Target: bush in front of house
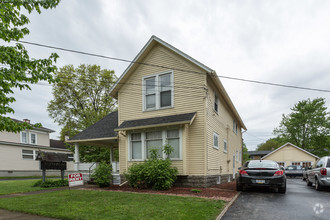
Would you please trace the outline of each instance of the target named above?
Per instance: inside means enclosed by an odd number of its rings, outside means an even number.
[[[68,181],[67,179],[61,180],[61,179],[59,180],[45,180],[45,182],[44,182],[41,180],[37,181],[33,186],[34,187],[51,188],[49,187],[59,187],[68,186],[69,184],[68,185]]]
[[[94,183],[95,183],[100,187],[107,187],[111,185],[112,179],[112,165],[105,162],[102,162],[98,164],[98,165],[95,169],[91,177],[92,177]]]
[[[142,163],[133,164],[128,170],[125,174],[125,176],[128,181],[130,186],[136,188],[150,188],[156,190],[165,190],[171,188],[177,177],[178,172],[176,167],[171,167],[172,162],[170,161],[169,156],[174,149],[169,145],[165,145],[163,148],[164,153],[167,155],[166,159],[162,159],[158,154],[156,149],[151,149],[149,153],[149,159]]]

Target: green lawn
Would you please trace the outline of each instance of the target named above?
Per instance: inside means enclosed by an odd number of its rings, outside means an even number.
[[[147,194],[142,194],[123,192],[100,191],[66,190],[20,197],[6,198],[0,199],[0,208],[17,211],[64,219],[155,219],[215,219],[226,203],[222,201],[198,198]]]
[[[0,177],[0,181],[2,179],[8,180],[13,179],[31,179],[33,178],[38,179],[42,179],[42,177],[40,176],[13,176],[9,177]],[[51,178],[62,178],[59,176],[47,176],[46,179]],[[65,177],[66,179],[66,176]]]
[[[15,193],[24,192],[36,191],[45,189],[46,188],[37,187],[33,187],[33,184],[39,180],[10,180],[8,181],[0,181],[0,195],[9,194]]]

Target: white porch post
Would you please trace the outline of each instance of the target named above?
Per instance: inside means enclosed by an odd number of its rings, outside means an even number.
[[[79,155],[79,144],[77,143],[75,143],[75,152],[74,157],[75,165],[74,167],[75,171],[79,171],[80,156]]]

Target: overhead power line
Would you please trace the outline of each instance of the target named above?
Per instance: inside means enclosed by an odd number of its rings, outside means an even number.
[[[294,89],[308,90],[311,91],[325,92],[330,93],[330,90],[316,88],[312,88],[293,85],[280,84],[278,83],[260,81],[247,79],[232,77],[221,75],[217,75],[212,73],[202,72],[195,71],[177,68],[170,67],[166,66],[147,63],[142,62],[138,62],[120,58],[107,56],[75,50],[59,47],[52,46],[43,44],[30,42],[26,41],[16,41],[18,42],[32,45],[47,48],[59,50],[69,52],[85,55],[97,57],[107,59],[118,61],[125,62],[132,64],[133,63],[155,67],[157,67],[167,69],[171,69],[179,71],[192,73],[199,74],[206,74],[217,77],[227,79],[240,81],[259,84],[267,85],[272,86],[282,87]]]

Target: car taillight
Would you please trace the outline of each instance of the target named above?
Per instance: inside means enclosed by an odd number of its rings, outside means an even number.
[[[241,170],[239,171],[240,175],[246,175],[247,176],[248,175],[247,171],[243,170]]]
[[[326,176],[327,174],[327,169],[326,168],[322,168],[320,171],[321,175],[322,175]]]
[[[275,172],[274,175],[275,176],[282,176],[284,172],[282,171],[284,170],[279,170]]]

